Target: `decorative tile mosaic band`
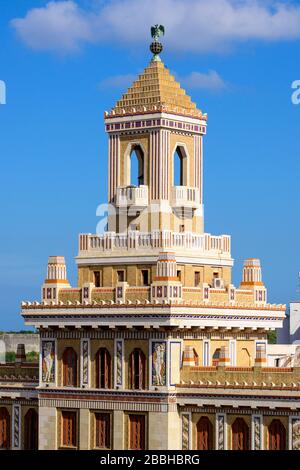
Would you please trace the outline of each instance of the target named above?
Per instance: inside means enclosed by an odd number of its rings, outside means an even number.
[[[255,416],[253,419],[254,432],[253,436],[254,440],[253,449],[256,450],[261,450],[262,448],[262,439],[261,426],[261,422],[262,418],[259,416]]]
[[[123,342],[119,340],[116,343],[116,385],[118,386],[122,386],[123,384],[123,372],[122,368],[123,358]]]
[[[190,425],[189,427],[190,415],[188,414],[182,414],[182,450],[189,450],[190,432]]]
[[[55,381],[55,341],[48,340],[46,341],[42,341],[42,382],[47,383],[54,383]]]
[[[83,340],[82,343],[82,357],[83,363],[82,376],[82,380],[83,384],[88,385],[89,381],[89,344],[88,340]]]
[[[152,345],[152,384],[155,386],[166,386],[166,342],[153,342]]]
[[[292,450],[300,450],[300,418],[293,418],[292,421]]]
[[[17,405],[16,404],[13,408],[13,448],[17,448],[16,449],[20,448],[20,407]]]

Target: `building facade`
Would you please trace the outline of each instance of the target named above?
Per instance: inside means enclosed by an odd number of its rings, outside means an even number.
[[[203,145],[208,116],[200,111],[166,68],[157,53],[162,48],[156,37],[151,46],[154,56],[144,71],[104,118],[109,141],[108,162],[108,216],[106,232],[99,234],[80,234],[77,260],[79,285],[72,287],[68,282],[65,261],[62,256],[49,256],[47,275],[41,288],[41,301],[22,303],[22,315],[26,325],[37,328],[40,336],[40,359],[37,384],[31,382],[27,393],[23,389],[25,383],[19,378],[18,401],[22,418],[27,411],[27,400],[32,400],[38,413],[38,447],[45,450],[64,449],[133,449],[137,450],[198,449],[300,449],[300,370],[295,367],[267,367],[267,332],[283,327],[286,306],[269,304],[259,259],[245,259],[240,286],[232,284],[231,240],[229,235],[213,235],[204,232],[203,193]],[[12,429],[12,443],[16,427],[10,427],[15,420],[9,376],[2,373],[1,382],[0,425]],[[20,445],[24,447],[21,426],[19,432]]]

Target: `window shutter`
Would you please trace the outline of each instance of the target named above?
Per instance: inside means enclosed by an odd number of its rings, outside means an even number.
[[[1,408],[0,411],[0,449],[9,449],[10,445],[10,417],[7,409],[5,408]]]
[[[96,447],[101,448],[110,448],[110,417],[109,413],[99,413],[97,414],[96,415]]]
[[[213,429],[212,425],[210,421],[207,417],[201,417],[197,424],[198,449],[201,450],[212,450],[213,448]]]
[[[62,412],[62,442],[63,446],[69,446],[76,447],[76,413],[74,412]]]
[[[135,373],[134,360],[134,352],[132,352],[130,356],[130,388],[133,389],[135,388],[135,382],[134,377]]]

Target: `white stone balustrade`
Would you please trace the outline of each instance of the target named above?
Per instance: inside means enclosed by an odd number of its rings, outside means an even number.
[[[230,257],[230,247],[231,237],[227,235],[213,236],[210,234],[197,234],[190,232],[174,232],[170,230],[158,230],[148,233],[133,231],[129,231],[125,233],[106,232],[100,235],[85,234],[81,234],[79,238],[79,255],[85,256],[88,252],[93,255],[100,254],[103,256],[112,252],[125,251],[131,252],[136,251],[142,252],[147,250],[176,249],[184,252],[189,251],[199,255],[216,255]]]
[[[174,186],[172,188],[171,201],[172,207],[177,208],[185,207],[188,208],[196,209],[201,206],[200,201],[200,193],[198,188],[183,186]]]
[[[144,185],[134,186],[118,187],[116,194],[116,207],[144,207],[148,206],[148,186]]]

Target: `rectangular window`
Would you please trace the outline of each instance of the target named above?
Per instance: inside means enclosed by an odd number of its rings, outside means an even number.
[[[62,411],[62,446],[67,447],[76,447],[77,445],[77,437],[76,420],[77,416],[76,412],[72,411]]]
[[[125,282],[125,271],[123,270],[118,270],[117,273],[117,281],[120,282]]]
[[[145,450],[145,440],[146,442],[145,435],[145,415],[129,415],[129,450]]]
[[[181,280],[181,271],[179,270],[177,270],[177,277],[180,282]]]
[[[209,340],[204,340],[203,345],[203,366],[208,366],[210,365],[209,350]]]
[[[149,285],[149,270],[145,269],[147,270],[143,270],[141,271],[142,281],[142,285],[146,286]]]
[[[185,226],[184,225],[180,225],[179,228],[179,232],[182,233],[185,231]]]
[[[101,286],[101,278],[100,271],[95,271],[94,274],[94,283],[96,288],[102,287]]]
[[[95,413],[95,447],[102,449],[111,449],[111,417],[110,413]]]
[[[194,274],[194,281],[195,287],[199,286],[200,282],[200,272],[198,271],[197,270]]]

